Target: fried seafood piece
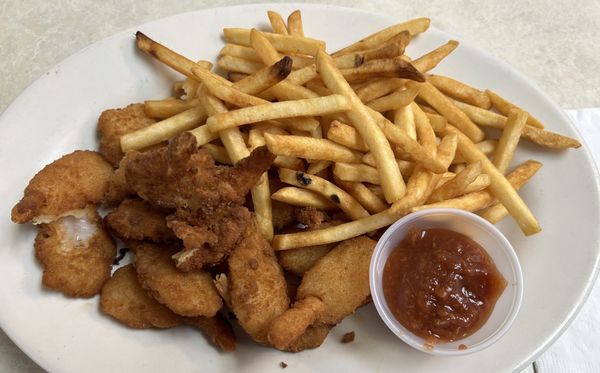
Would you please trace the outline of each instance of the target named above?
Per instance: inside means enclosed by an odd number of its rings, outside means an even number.
[[[256,341],[264,344],[268,343],[267,337],[268,327],[273,320],[289,308],[289,299],[287,293],[287,287],[283,272],[277,261],[272,248],[268,242],[264,239],[259,230],[254,217],[248,225],[241,239],[228,258],[229,272],[227,278],[229,298],[231,309],[235,315],[241,327]]]
[[[236,347],[236,338],[232,326],[224,317],[217,313],[214,317],[204,317],[186,318],[184,320],[186,324],[197,328],[205,334],[215,346],[224,351],[229,352],[235,351]]]
[[[127,182],[143,199],[160,208],[174,209],[175,213],[168,218],[168,226],[174,231],[175,235],[183,240],[185,249],[175,255],[177,266],[180,270],[188,271],[217,263],[223,260],[237,243],[251,218],[251,214],[243,205],[246,195],[262,175],[270,166],[275,156],[264,147],[257,148],[246,158],[238,162],[235,167],[223,166],[216,166],[213,159],[206,150],[197,148],[195,138],[191,133],[184,132],[173,139],[168,146],[150,150],[143,153],[129,151],[125,164],[125,174]]]
[[[123,165],[125,158],[123,158],[120,163],[119,167],[115,169],[108,182],[107,190],[103,199],[102,203],[107,206],[112,207],[117,206],[125,200],[136,196],[136,194],[127,183],[125,177],[125,173]]]
[[[122,240],[149,240],[155,242],[166,242],[175,240],[176,236],[170,228],[168,228],[166,220],[168,214],[153,207],[147,202],[143,200],[125,200],[117,208],[105,217],[105,221],[112,231]]]
[[[295,211],[296,220],[301,224],[305,225],[309,229],[318,229],[328,218],[326,213],[313,207],[303,207],[301,208],[297,208]]]
[[[329,333],[332,328],[331,325],[310,325],[305,331],[283,350],[285,351],[294,352],[298,352],[302,351],[306,349],[312,349],[317,348],[322,345]]]
[[[105,158],[109,162],[116,168],[124,154],[121,149],[120,140],[121,136],[148,126],[156,122],[155,120],[147,116],[144,111],[144,104],[132,104],[122,109],[110,109],[103,112],[98,119],[98,131],[100,138],[100,152]]]
[[[188,272],[179,271],[176,267],[172,256],[179,248],[140,242],[135,249],[135,258],[133,262],[140,284],[156,300],[170,309],[177,314],[189,317],[203,316],[212,317],[221,309],[223,303],[209,273],[199,270]]]
[[[72,215],[64,216],[50,223],[40,225],[38,234],[35,239],[34,245],[36,257],[43,267],[42,283],[47,288],[61,292],[67,296],[76,297],[90,297],[99,293],[103,285],[109,278],[112,263],[116,256],[117,251],[114,241],[106,232],[103,227],[102,219],[97,213],[94,207],[90,205],[86,209],[73,211]]]
[[[183,318],[176,314],[147,294],[138,281],[136,273],[133,265],[129,264],[118,269],[102,288],[100,299],[100,308],[102,312],[114,318],[120,322],[132,328],[142,329],[151,328],[170,328],[183,324]]]
[[[275,348],[284,349],[294,342],[311,325],[336,325],[362,305],[369,299],[370,293],[368,274],[370,259],[376,242],[364,236],[342,242],[320,260],[308,271],[304,275],[297,292],[297,297],[294,306],[275,319],[269,327],[268,339]]]
[[[272,199],[272,218],[275,231],[280,231],[288,226],[292,225],[296,221],[295,216],[295,207],[291,205],[278,201]]]
[[[102,200],[107,190],[108,182],[113,172],[111,166],[95,151],[82,151],[78,150],[62,157],[46,166],[31,179],[24,192],[24,196],[13,208],[11,214],[12,221],[18,223],[25,223],[31,221],[35,224],[48,223],[59,218],[63,214],[73,210],[83,209],[87,204],[96,204]]]

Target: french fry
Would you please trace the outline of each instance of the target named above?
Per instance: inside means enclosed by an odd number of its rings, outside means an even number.
[[[258,62],[262,62],[261,58],[256,52],[253,48],[239,45],[235,44],[226,44],[219,53],[220,56],[229,56],[236,57],[251,61]],[[297,69],[303,68],[309,66],[314,63],[314,58],[306,56],[294,56],[285,56],[293,61],[292,68]]]
[[[485,208],[489,206],[497,200],[497,199],[489,187],[488,189],[482,191],[470,193],[456,198],[412,208],[411,212],[417,211],[430,208],[456,208],[474,212]],[[536,161],[529,160],[518,166],[514,171],[507,175],[507,181],[513,190],[518,190],[536,174],[542,164]]]
[[[309,190],[296,187],[284,187],[272,194],[271,198],[275,200],[295,206],[304,207],[313,207],[317,209],[326,211],[339,210],[339,207],[327,198],[320,194]]]
[[[312,91],[315,92],[321,96],[325,96],[333,94],[332,93],[328,88],[323,85],[323,83],[315,79],[310,81],[306,83],[306,87]]]
[[[406,161],[407,160],[396,159],[397,164],[400,171],[403,176],[411,174],[414,167],[414,162]],[[369,166],[376,167],[376,164],[375,159],[372,154],[373,153],[366,153],[362,158],[362,162]]]
[[[496,109],[505,116],[509,116],[508,115],[511,109],[518,109],[522,111],[526,111],[510,102],[504,98],[488,89],[484,92],[490,99],[493,106]],[[535,128],[544,129],[544,125],[536,118],[529,113],[528,112],[527,124]]]
[[[229,165],[233,165],[233,163],[229,157],[227,153],[227,151],[224,147],[208,143],[210,144],[205,144],[201,147],[205,149],[206,149],[214,159],[216,161],[220,163]]]
[[[318,193],[326,197],[334,203],[352,219],[359,219],[370,215],[355,199],[343,190],[334,184],[324,179],[314,175],[307,174],[302,172],[286,169],[279,169],[279,176],[281,181],[285,183],[310,190]]]
[[[212,132],[218,132],[228,128],[237,127],[245,124],[258,122],[268,120],[297,117],[319,115],[348,111],[351,106],[350,101],[345,96],[336,94],[328,96],[308,99],[270,103],[249,107],[247,107],[208,117],[207,124]]]
[[[139,49],[180,73],[194,79],[191,70],[194,67],[210,70],[212,66],[211,62],[205,61],[195,62],[187,58],[180,55],[159,43],[151,39],[140,31],[136,31],[136,45]]]
[[[296,10],[289,14],[287,21],[288,23],[288,31],[290,35],[295,36],[304,37],[303,25],[301,16],[301,12],[300,10]]]
[[[340,72],[334,65],[333,59],[323,51],[320,51],[317,56],[317,67],[322,79],[328,88],[333,92],[344,94],[349,100],[351,104],[351,109],[347,114],[352,123],[367,145],[372,152],[375,158],[383,189],[387,202],[393,202],[402,197],[405,193],[404,183],[398,168],[390,145],[381,129],[374,120],[367,108],[361,102]]]
[[[381,78],[372,80],[368,83],[357,89],[356,88],[356,93],[360,100],[365,103],[369,102],[386,95],[397,89],[402,87],[406,84],[406,80],[398,78]]]
[[[217,64],[220,68],[230,72],[235,72],[247,74],[252,74],[258,71],[264,67],[262,63],[228,55],[224,55],[219,58]]]
[[[406,31],[412,36],[414,36],[427,30],[430,24],[430,19],[426,18],[418,18],[394,25],[373,34],[334,53],[333,56],[336,56],[360,50],[371,49],[382,43],[387,41],[396,35]]]
[[[395,110],[394,109],[393,118],[394,124],[396,125],[405,132],[407,136],[416,141],[417,137],[414,113],[412,109],[410,104],[408,104]]]
[[[431,83],[426,82],[421,85],[418,96],[424,100],[447,119],[450,123],[454,125],[470,139],[475,142],[482,141],[485,135],[482,130],[471,121],[468,116],[453,104],[450,100],[434,87]]]
[[[417,134],[417,138],[419,142],[423,147],[433,157],[437,157],[437,150],[436,137],[433,129],[430,123],[428,118],[418,105],[413,102],[410,106],[414,114],[415,124]]]
[[[281,35],[272,33],[264,32],[264,35],[275,48],[278,52],[287,53],[295,53],[315,56],[318,50],[325,49],[325,43],[322,41],[305,37],[286,35]],[[242,28],[225,28],[223,31],[226,41],[230,43],[239,44],[245,46],[251,46],[250,36],[251,30]]]
[[[482,170],[480,162],[468,164],[464,170],[457,174],[449,181],[434,191],[427,201],[427,203],[434,203],[449,199],[462,195],[470,184],[480,175]]]
[[[200,105],[192,108],[144,128],[121,136],[120,143],[123,151],[142,149],[159,143],[165,141],[182,132],[197,127],[199,123],[203,122],[206,117],[206,112]]]
[[[144,113],[148,116],[152,118],[161,119],[165,119],[180,113],[193,107],[198,105],[198,102],[196,101],[189,102],[178,99],[168,98],[170,99],[158,100],[148,100],[144,101]]]
[[[378,185],[380,184],[380,176],[376,168],[364,164],[356,163],[348,163],[338,162],[334,164],[333,173],[335,177],[342,181],[359,182],[366,182]]]
[[[456,133],[458,136],[458,149],[468,162],[473,163],[479,161],[485,173],[489,175],[491,179],[491,183],[489,188],[493,194],[507,209],[511,214],[525,235],[533,235],[541,230],[539,224],[527,205],[526,205],[507,179],[496,168],[483,153],[481,153],[474,143],[465,135],[453,126],[447,125],[445,133]]]
[[[425,77],[410,63],[398,58],[386,59],[372,60],[364,63],[358,67],[339,70],[346,81],[351,82],[376,77],[391,77],[408,79],[419,82],[425,82]]]
[[[317,175],[328,168],[330,166],[331,166],[333,162],[329,161],[319,160],[321,161],[315,161],[311,163],[307,169],[307,173]]]
[[[458,41],[450,40],[445,44],[416,59],[412,62],[414,67],[418,69],[420,72],[425,73],[433,69],[445,58],[453,51],[457,48],[459,44]]]
[[[362,65],[365,61],[364,56],[360,54],[355,53],[339,56],[334,59],[335,64],[338,69],[349,69],[358,67]]]
[[[485,140],[483,141],[475,144],[479,150],[481,152],[487,156],[489,156],[493,154],[496,148],[498,141],[496,140]],[[467,162],[461,154],[457,154],[452,162],[454,164],[463,163]]]
[[[437,75],[430,75],[427,79],[430,83],[443,93],[457,100],[486,109],[490,109],[492,104],[490,98],[483,92],[457,80],[445,76]]]
[[[236,83],[250,76],[249,74],[240,73],[234,72],[228,72],[227,75],[227,80],[228,80],[233,83]]]
[[[389,207],[384,201],[363,184],[358,182],[349,182],[337,180],[336,184],[340,186],[356,199],[367,211],[373,214],[381,212],[385,210]]]
[[[274,33],[284,35],[288,35],[288,31],[285,22],[282,17],[278,12],[269,10],[267,13],[269,19]]]
[[[428,118],[431,125],[435,132],[438,132],[443,131],[444,128],[448,122],[447,119],[440,115],[432,113],[426,112],[425,111],[421,105],[418,106],[424,111]]]
[[[552,149],[578,148],[582,145],[578,140],[546,130],[537,128],[526,124],[523,129],[521,135],[524,138],[540,146]],[[502,115],[470,105],[458,102],[454,104],[465,113],[472,121],[481,126],[499,129],[503,129],[506,122],[506,117]]]
[[[458,135],[451,133],[443,137],[437,149],[437,160],[447,169],[455,158],[458,141]]]
[[[270,66],[265,67],[233,84],[233,87],[245,93],[254,95],[271,87],[288,77],[291,72],[292,62],[290,58],[285,57]]]
[[[401,56],[404,52],[406,47],[410,41],[410,35],[406,30],[397,34],[378,47],[370,49],[357,52],[357,54],[361,55],[364,62],[372,60],[381,59],[391,58]],[[335,59],[340,57],[334,57]]]
[[[487,188],[490,185],[491,181],[489,175],[481,173],[472,183],[468,185],[464,192],[465,194],[480,191]]]
[[[348,125],[337,120],[333,120],[330,124],[329,128],[326,135],[328,139],[351,149],[356,150],[360,152],[366,152],[369,150],[367,145],[364,142],[354,127]]]
[[[497,144],[493,157],[493,163],[501,173],[506,173],[512,159],[521,135],[521,133],[528,117],[527,113],[518,109],[511,109],[501,136]]]
[[[345,147],[326,139],[320,139],[304,136],[285,136],[265,133],[266,145],[273,154],[278,155],[290,156],[316,160],[324,160],[338,162],[360,162],[362,154]]]
[[[367,103],[367,106],[376,111],[380,112],[384,112],[392,110],[395,110],[408,105],[412,102],[418,93],[419,89],[419,86],[415,84],[407,84],[405,89],[399,89],[390,94],[386,96],[381,97],[377,99]]]
[[[268,133],[282,135],[288,135],[288,133],[280,128],[275,126],[259,126],[261,127],[252,128],[249,132],[249,137],[248,142],[251,151],[260,146],[266,145],[266,141],[263,134]],[[273,162],[276,167],[293,169],[294,170],[304,170],[304,164],[300,158],[278,155]]]

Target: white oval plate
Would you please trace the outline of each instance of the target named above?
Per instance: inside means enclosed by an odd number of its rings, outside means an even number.
[[[566,328],[587,296],[594,280],[599,254],[599,226],[598,176],[586,149],[557,153],[545,152],[533,146],[524,146],[516,161],[533,158],[543,161],[544,166],[532,182],[523,189],[522,195],[541,222],[544,232],[526,239],[509,218],[499,226],[516,249],[523,267],[525,290],[522,308],[513,327],[503,339],[489,349],[469,356],[453,358],[435,357],[415,351],[395,338],[379,318],[372,305],[367,306],[335,328],[321,348],[296,354],[283,353],[251,343],[240,332],[238,350],[230,355],[217,352],[197,331],[183,327],[162,331],[129,329],[98,313],[97,300],[73,300],[42,289],[40,267],[33,256],[34,227],[11,224],[9,210],[20,198],[29,179],[46,164],[75,149],[93,149],[97,148],[96,121],[102,110],[148,99],[165,98],[177,74],[135,50],[134,33],[138,29],[175,50],[193,59],[215,59],[223,43],[220,35],[223,27],[267,27],[266,9],[276,9],[285,15],[297,8],[302,9],[306,35],[327,40],[329,52],[400,20],[352,9],[320,5],[279,5],[253,5],[203,10],[169,17],[128,30],[92,45],[54,67],[22,93],[0,118],[0,157],[3,181],[0,186],[0,325],[19,347],[46,370],[63,372],[150,371],[240,371],[281,372],[280,362],[285,361],[293,372],[336,371],[352,372],[375,371],[508,371],[521,369],[539,354]],[[577,137],[576,132],[561,111],[524,76],[502,62],[480,51],[463,44],[436,69],[480,88],[491,88],[530,111],[551,129]],[[447,41],[451,36],[433,28],[410,44],[409,55],[416,56]],[[352,330],[356,331],[356,342],[349,344],[340,344],[341,335]]]

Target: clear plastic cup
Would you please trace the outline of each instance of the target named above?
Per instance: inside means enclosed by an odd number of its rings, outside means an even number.
[[[485,349],[500,339],[511,327],[520,307],[523,291],[523,281],[521,269],[518,259],[510,243],[496,227],[477,215],[462,210],[445,208],[423,210],[406,216],[389,227],[377,243],[370,265],[370,286],[373,302],[381,318],[392,332],[406,343],[418,350],[435,355],[456,356],[469,354]],[[483,247],[507,282],[507,286],[497,301],[489,318],[481,328],[470,336],[451,342],[435,344],[432,348],[425,340],[406,329],[393,315],[388,306],[383,293],[382,282],[384,267],[389,255],[403,240],[409,229],[414,227],[422,229],[429,228],[443,228],[466,235]],[[461,345],[467,347],[459,349]]]

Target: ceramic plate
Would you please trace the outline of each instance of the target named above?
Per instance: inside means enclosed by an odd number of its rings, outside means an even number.
[[[180,371],[226,372],[239,371],[281,372],[280,362],[285,361],[293,372],[342,372],[441,371],[447,372],[482,371],[509,371],[523,368],[545,349],[569,324],[586,298],[595,277],[599,253],[598,177],[588,151],[545,152],[534,146],[524,146],[516,161],[539,159],[545,164],[532,182],[523,189],[522,195],[540,221],[544,231],[533,237],[524,237],[510,218],[499,225],[516,249],[523,268],[525,291],[521,310],[513,327],[504,338],[491,348],[468,356],[452,358],[435,357],[414,350],[396,339],[379,318],[372,305],[368,305],[336,327],[321,348],[296,354],[283,353],[251,343],[240,333],[239,349],[233,354],[220,353],[207,343],[199,332],[183,327],[166,330],[134,330],[124,327],[98,312],[98,298],[73,300],[43,289],[40,284],[41,270],[34,257],[32,246],[36,230],[30,225],[20,226],[10,223],[9,210],[21,197],[28,180],[46,164],[73,150],[97,148],[96,121],[101,111],[139,101],[167,97],[176,74],[135,50],[134,34],[137,29],[190,58],[215,60],[222,45],[221,32],[222,27],[267,27],[266,9],[275,9],[286,15],[294,9],[302,9],[306,35],[327,41],[328,50],[333,51],[368,34],[399,21],[384,15],[324,5],[253,5],[203,10],[174,16],[136,27],[94,44],[55,66],[22,93],[0,117],[0,157],[3,181],[0,186],[0,325],[19,347],[46,370],[63,372],[150,371]],[[481,88],[491,88],[530,111],[551,129],[577,137],[577,133],[558,107],[524,76],[499,60],[463,43],[436,71],[454,77]],[[447,41],[452,36],[433,28],[416,38],[407,51],[415,57]],[[356,331],[356,342],[341,345],[340,336],[349,331]]]

